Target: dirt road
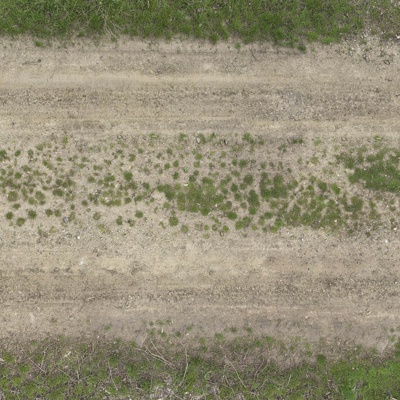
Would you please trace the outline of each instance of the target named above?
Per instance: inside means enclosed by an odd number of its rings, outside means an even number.
[[[383,349],[390,345],[390,336],[400,335],[400,250],[398,234],[384,231],[378,238],[353,237],[346,239],[304,229],[283,230],[271,235],[241,235],[234,233],[213,240],[154,229],[141,229],[134,235],[100,235],[88,232],[79,237],[67,235],[53,241],[42,240],[37,231],[11,229],[0,226],[0,337],[41,337],[48,334],[87,335],[98,334],[142,340],[150,322],[162,321],[172,330],[185,331],[191,326],[190,334],[213,335],[227,328],[251,327],[255,332],[276,336],[300,336],[313,341],[324,339],[343,343],[353,341]],[[302,136],[310,143],[317,137],[332,144],[344,137],[354,140],[364,140],[379,135],[398,146],[400,127],[400,61],[398,44],[380,45],[374,42],[361,46],[350,42],[335,46],[309,48],[306,53],[263,45],[236,46],[232,43],[216,45],[183,42],[162,43],[123,40],[96,46],[88,43],[40,48],[25,40],[3,40],[0,52],[0,148],[29,145],[65,136],[95,144],[110,137],[134,138],[154,131],[164,140],[182,131],[190,136],[215,132],[228,138],[248,132],[275,138]],[[7,201],[1,198],[0,209],[4,215]]]

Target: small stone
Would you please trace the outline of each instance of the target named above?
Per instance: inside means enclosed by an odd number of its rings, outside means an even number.
[[[384,64],[389,65],[390,64],[390,60],[384,60]]]
[[[200,144],[201,141],[199,137],[196,137],[196,140],[197,144]]]
[[[67,217],[63,217],[63,222],[67,224],[69,222],[69,218]]]

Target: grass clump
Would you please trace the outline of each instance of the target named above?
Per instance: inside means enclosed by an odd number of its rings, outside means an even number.
[[[174,215],[170,217],[169,218],[169,225],[172,227],[176,227],[179,223],[179,219]]]
[[[124,179],[128,182],[130,182],[132,180],[133,174],[131,172],[127,171],[123,173]]]
[[[7,197],[8,201],[13,202],[17,201],[19,197],[18,193],[15,191],[11,191],[9,192]]]
[[[17,226],[21,226],[25,224],[26,220],[26,219],[22,217],[18,217],[16,222]]]
[[[138,218],[143,218],[144,214],[142,211],[138,210],[135,212],[135,216]]]
[[[99,221],[101,218],[101,214],[99,212],[95,212],[93,215],[93,219],[96,221]]]
[[[29,218],[31,219],[35,219],[37,216],[37,212],[34,210],[28,210],[28,214],[27,212]]]

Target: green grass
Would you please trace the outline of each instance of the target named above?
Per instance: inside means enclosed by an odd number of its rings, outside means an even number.
[[[304,46],[303,41],[321,40],[327,43],[339,40],[342,34],[359,32],[366,17],[379,27],[387,27],[389,18],[397,18],[397,13],[381,14],[379,11],[390,12],[389,1],[381,1],[377,9],[373,7],[371,13],[366,1],[361,8],[349,0],[309,0],[305,1],[289,0],[253,0],[250,7],[246,0],[209,1],[165,0],[139,1],[121,0],[104,0],[100,2],[91,0],[1,0],[0,5],[0,34],[14,35],[27,33],[42,38],[61,37],[73,34],[80,36],[109,33],[148,37],[158,37],[169,38],[178,35],[209,39],[213,42],[233,36],[247,42],[266,40],[281,44]],[[37,46],[43,46],[43,41],[36,40]],[[251,137],[245,133],[245,141]]]
[[[25,218],[21,217],[20,216],[17,220],[16,224],[18,225],[16,226],[21,226],[25,224],[26,220]]]
[[[169,225],[172,227],[174,227],[178,225],[179,223],[179,219],[174,215],[169,218]]]
[[[366,188],[378,191],[386,191],[396,193],[400,193],[400,150],[398,149],[384,147],[373,153],[369,152],[364,147],[357,150],[344,152],[337,156],[338,162],[343,163],[347,169],[354,170],[349,175],[349,181],[352,183],[362,183]]]
[[[236,328],[228,329],[212,338],[194,338],[190,341],[184,338],[181,332],[166,333],[168,326],[153,324],[142,346],[120,340],[88,339],[75,340],[62,337],[22,343],[9,343],[3,341],[0,345],[0,392],[5,398],[88,399],[117,398],[164,398],[168,392],[168,398],[216,398],[215,393],[222,399],[235,398],[258,399],[316,399],[328,398],[334,400],[378,399],[389,400],[400,396],[400,349],[399,342],[391,352],[381,355],[360,347],[348,349],[332,357],[332,350],[315,346],[300,340],[285,341],[267,336],[253,336],[250,327],[244,335]]]

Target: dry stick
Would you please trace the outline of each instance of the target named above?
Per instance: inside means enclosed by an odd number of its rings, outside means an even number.
[[[173,364],[165,359],[155,344],[150,340],[151,343],[157,352],[161,359],[165,360],[166,364],[167,362],[168,364],[171,368],[175,368]]]
[[[48,346],[46,346],[46,347],[43,351],[43,355],[40,366],[42,367],[44,362],[45,357],[47,349],[48,349]]]
[[[290,375],[286,386],[288,387],[290,383],[292,375]]]
[[[47,373],[42,367],[37,364],[28,356],[24,350],[24,349],[21,348],[20,350],[22,350],[22,351],[30,362],[38,369],[45,374]]]
[[[250,49],[250,52],[255,61],[259,62],[257,61],[259,61],[255,56],[252,49]]]
[[[108,361],[107,362],[109,373],[109,377],[111,380],[113,384],[116,391],[118,391],[118,389],[112,376],[111,366],[110,365]]]
[[[185,352],[185,356],[186,364],[184,374],[182,380],[178,386],[179,388],[182,385],[186,377],[187,372],[188,368],[188,356],[186,348],[183,344],[181,340],[179,340],[182,345],[184,348]]]
[[[257,369],[254,374],[254,377],[256,380],[260,371],[264,365],[264,363],[265,362],[261,361]]]
[[[237,370],[232,362],[227,358],[226,359],[231,366],[232,366],[239,380],[244,388],[248,388],[247,387],[242,380],[239,375]]]
[[[172,368],[174,368],[173,364],[171,363],[167,360],[161,355],[159,355],[152,353],[148,347],[144,344],[143,345],[146,349],[149,354],[155,358],[164,362],[164,363]]]
[[[249,350],[248,348],[243,358],[243,361],[246,361],[247,355],[248,357]]]
[[[223,378],[225,379],[226,383],[226,387],[232,391],[233,392],[232,386],[230,384],[225,374],[225,371],[226,367],[224,364],[224,371]]]

